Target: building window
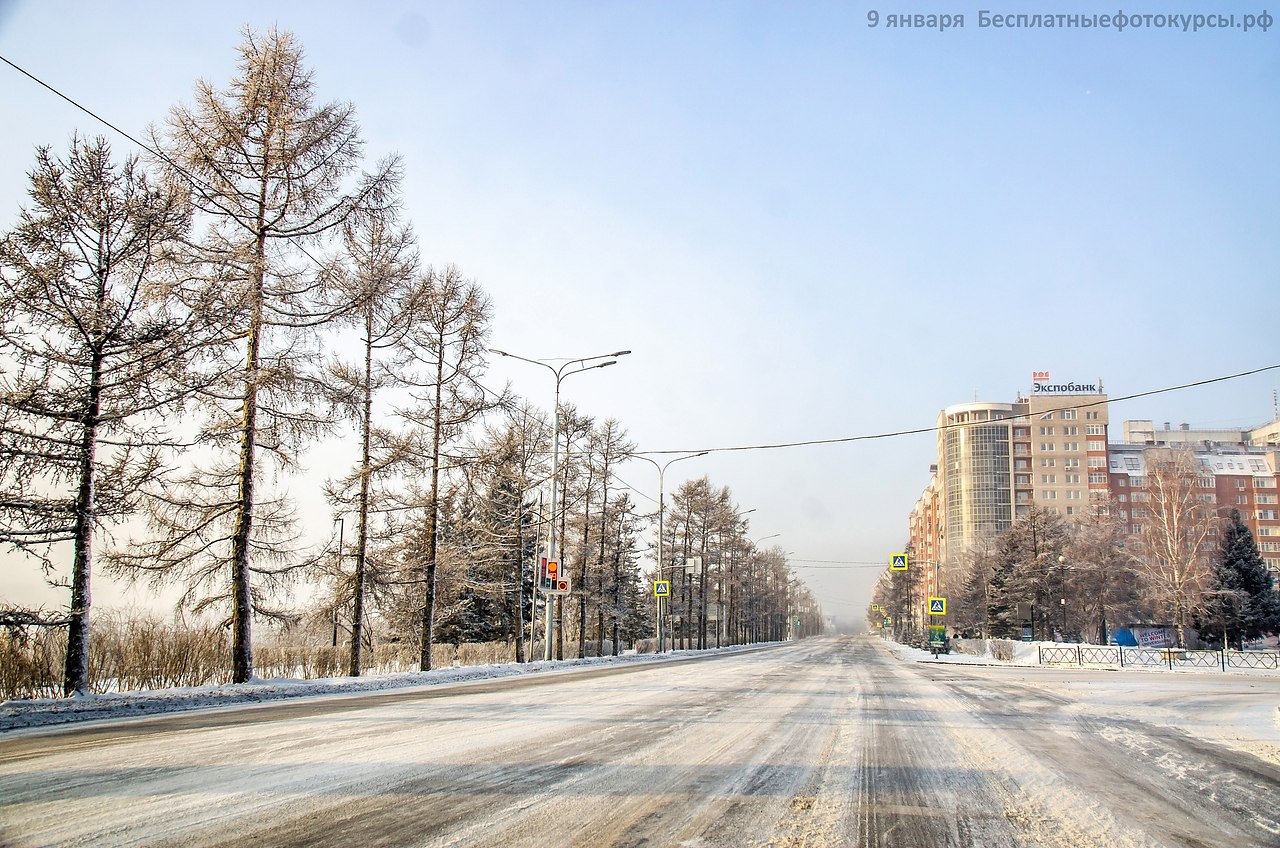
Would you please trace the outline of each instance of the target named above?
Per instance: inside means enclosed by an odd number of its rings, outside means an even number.
[[[1124,503],[1128,503],[1128,495],[1122,493],[1117,496],[1119,502]]]
[[[1118,477],[1117,480],[1117,486],[1122,487],[1127,487],[1128,477]]]
[[[1140,463],[1138,458],[1134,456],[1125,456],[1125,465],[1128,470],[1133,471],[1139,471],[1141,468]]]
[[[1265,510],[1258,510],[1256,513],[1257,520],[1266,520],[1271,521],[1280,520],[1280,513],[1276,510],[1267,509]]]
[[[1255,497],[1255,501],[1260,504],[1277,504],[1277,496],[1268,494],[1257,494]]]
[[[1243,490],[1247,487],[1244,479],[1237,478],[1235,481],[1235,487],[1239,490]]]
[[[1079,442],[1068,442],[1063,445],[1064,451],[1073,452],[1079,452]]]
[[[1254,477],[1254,488],[1275,488],[1276,486],[1275,478],[1264,477]]]
[[[1041,420],[1053,420],[1055,412],[1051,411],[1046,413],[1041,416]]]
[[[1213,477],[1199,477],[1197,480],[1197,486],[1201,488],[1215,488],[1215,481]]]
[[[1050,436],[1054,435],[1054,429],[1051,425],[1047,427],[1043,426],[1039,428],[1041,436]]]
[[[1055,467],[1056,460],[1052,458],[1041,458],[1041,467]]]
[[[1105,436],[1105,425],[1086,425],[1085,432],[1086,436]]]
[[[1095,410],[1086,410],[1085,416],[1087,420],[1098,420],[1100,415],[1099,411]]]
[[[1101,456],[1090,456],[1088,459],[1088,467],[1093,468],[1106,468],[1106,458]]]
[[[1061,419],[1068,420],[1077,420],[1077,410],[1073,409],[1066,409],[1062,411]]]
[[[1088,476],[1088,482],[1091,484],[1105,484],[1107,481],[1107,475],[1104,473],[1090,473]]]

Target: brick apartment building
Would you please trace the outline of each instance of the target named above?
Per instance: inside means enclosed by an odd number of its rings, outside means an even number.
[[[1124,421],[1122,441],[1110,441],[1107,399],[1100,384],[1052,384],[1045,379],[1029,397],[1018,396],[1012,403],[964,403],[942,409],[937,422],[937,462],[930,467],[930,480],[910,515],[909,547],[915,562],[931,569],[935,581],[944,577],[959,555],[983,537],[1002,533],[1034,503],[1057,512],[1067,519],[1088,514],[1091,505],[1104,504],[1121,516],[1129,533],[1140,533],[1148,516],[1147,465],[1174,446],[1194,450],[1197,467],[1197,499],[1225,518],[1234,507],[1254,534],[1269,569],[1280,577],[1280,419],[1250,430],[1193,430],[1188,426],[1155,428],[1150,420]]]

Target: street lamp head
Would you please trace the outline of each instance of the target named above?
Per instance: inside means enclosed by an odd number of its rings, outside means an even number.
[[[621,356],[628,355],[633,352],[630,350],[620,350],[608,355],[617,357]]]
[[[1067,560],[1065,556],[1066,555],[1059,555],[1058,560],[1060,564],[1065,564]]]
[[[489,351],[492,353],[503,356],[510,356],[512,355],[502,350],[497,349],[493,348],[489,348]]]

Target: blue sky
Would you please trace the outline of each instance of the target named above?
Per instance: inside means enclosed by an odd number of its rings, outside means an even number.
[[[0,53],[136,135],[190,95],[197,76],[222,84],[231,74],[241,25],[293,29],[306,49],[320,98],[353,101],[372,157],[398,151],[406,160],[406,201],[428,262],[457,262],[495,301],[494,346],[530,357],[572,357],[632,348],[618,367],[565,381],[565,397],[589,414],[620,419],[644,450],[690,449],[838,437],[931,426],[940,407],[972,399],[1009,400],[1041,369],[1123,395],[1280,363],[1274,320],[1280,306],[1280,31],[980,30],[978,10],[1023,11],[1024,5],[915,4],[910,11],[965,13],[966,28],[944,32],[867,28],[867,11],[894,12],[892,4],[604,2],[311,3],[114,4],[0,1]],[[757,536],[772,535],[796,559],[880,562],[905,541],[907,515],[927,480],[934,439],[926,435],[870,443],[712,456],[675,465],[667,485],[703,472],[733,489]],[[72,131],[114,135],[5,66],[0,68],[0,229],[14,220],[35,144],[63,146]],[[1113,406],[1110,416],[1240,427],[1269,420],[1279,371]],[[849,617],[864,607],[874,568],[801,568],[829,612]],[[490,378],[549,406],[552,385],[540,369],[495,361]],[[656,474],[638,462],[621,476],[656,497]],[[1203,11],[1193,4],[1161,1],[1137,12]],[[1071,12],[1114,13],[1116,3],[1067,3]],[[0,594],[23,592],[27,580],[5,573]],[[1220,12],[1258,13],[1260,6],[1213,3]]]

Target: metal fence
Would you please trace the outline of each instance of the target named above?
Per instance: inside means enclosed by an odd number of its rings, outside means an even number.
[[[1280,670],[1280,651],[1225,651],[1086,645],[1061,645],[1057,646],[1040,646],[1038,652],[1040,665],[1105,666],[1178,669],[1213,668],[1223,670],[1249,668]]]

